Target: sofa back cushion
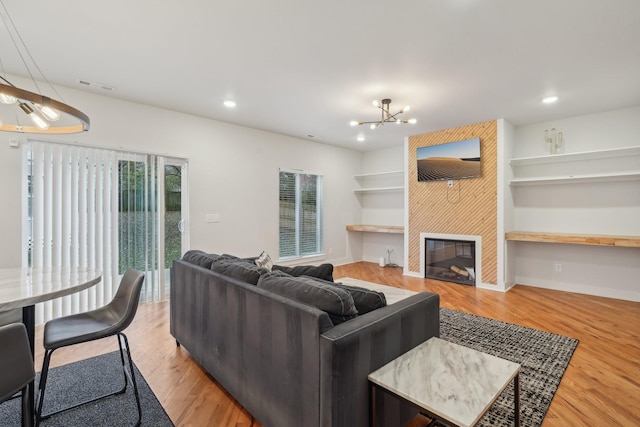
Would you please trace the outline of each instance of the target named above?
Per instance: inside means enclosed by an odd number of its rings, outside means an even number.
[[[208,254],[200,250],[189,250],[183,255],[182,260],[190,263],[204,268],[209,269],[214,261],[220,257],[219,255],[215,254]]]
[[[386,298],[384,293],[360,287],[349,285],[345,285],[341,283],[335,283],[335,286],[346,290],[350,293],[354,300],[354,303],[359,315],[362,315],[387,305]]]
[[[211,270],[217,273],[245,282],[256,285],[261,275],[267,273],[266,269],[259,267],[252,263],[242,260],[235,260],[223,259],[213,262],[211,265]]]
[[[276,265],[272,265],[272,270],[277,270],[282,271],[288,274],[288,275],[297,277],[302,276],[308,276],[317,278],[325,280],[333,283],[333,264],[322,264],[318,266],[309,265],[307,266],[295,266],[291,267]]]
[[[338,324],[357,316],[358,312],[355,306],[353,298],[349,292],[326,282],[310,277],[293,277],[281,271],[273,271],[261,276],[258,282],[259,287],[274,293],[315,307],[326,312],[329,316],[334,324]]]

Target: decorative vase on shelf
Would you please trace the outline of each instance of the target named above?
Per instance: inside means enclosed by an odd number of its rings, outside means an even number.
[[[544,139],[546,143],[549,147],[550,154],[554,155],[558,153],[558,149],[563,146],[563,136],[562,132],[558,132],[554,127],[550,129],[545,129],[544,134]]]

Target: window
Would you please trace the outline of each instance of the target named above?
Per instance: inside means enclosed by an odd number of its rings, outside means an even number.
[[[323,188],[321,175],[281,170],[279,174],[279,220],[280,224],[279,233],[279,258],[294,258],[321,254],[323,250],[323,215],[322,202]]]

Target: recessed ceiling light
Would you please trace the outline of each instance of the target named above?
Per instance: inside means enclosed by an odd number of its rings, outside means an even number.
[[[236,107],[236,102],[231,100],[226,100],[225,99],[224,104],[227,108],[232,108]]]
[[[558,96],[549,96],[542,99],[542,102],[546,104],[550,104],[554,103],[559,100]]]
[[[358,142],[362,142],[365,141],[365,137],[363,136],[358,136],[357,139]]]

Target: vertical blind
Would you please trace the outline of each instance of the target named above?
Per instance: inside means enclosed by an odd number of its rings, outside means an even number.
[[[155,156],[39,141],[30,141],[25,145],[26,197],[27,214],[23,228],[25,237],[23,264],[30,267],[86,267],[102,271],[101,283],[82,292],[36,305],[36,322],[40,323],[61,316],[93,309],[108,303],[116,292],[125,269],[130,266],[146,272],[141,300],[153,300],[159,297],[157,242],[157,173],[155,167]]]
[[[323,179],[321,175],[291,171],[281,170],[279,174],[279,258],[293,258],[321,254],[323,250]]]

